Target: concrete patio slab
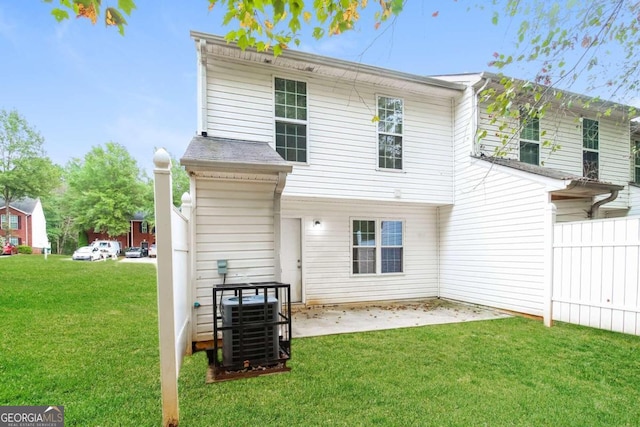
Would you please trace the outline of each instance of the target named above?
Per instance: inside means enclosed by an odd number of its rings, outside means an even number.
[[[399,303],[381,305],[353,306],[343,306],[301,307],[293,310],[292,321],[292,338],[370,331],[450,323],[497,319],[511,316],[507,313],[484,307],[446,300],[434,299],[421,302]]]

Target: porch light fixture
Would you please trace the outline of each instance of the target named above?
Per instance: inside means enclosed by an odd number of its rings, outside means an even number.
[[[316,220],[313,221],[313,227],[314,229],[318,229],[321,228],[321,221],[316,219]]]

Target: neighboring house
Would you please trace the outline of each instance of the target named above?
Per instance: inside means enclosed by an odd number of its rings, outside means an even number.
[[[490,158],[498,141],[495,128],[490,127],[486,106],[478,102],[478,92],[500,80],[494,74],[473,74],[456,76],[445,76],[446,80],[469,84],[463,99],[456,106],[456,136],[454,140],[455,203],[440,209],[440,296],[536,315],[543,315],[544,277],[549,267],[545,245],[545,210],[553,203],[557,208],[557,222],[612,216],[625,216],[629,208],[630,127],[627,107],[609,103],[593,103],[589,109],[582,109],[576,99],[572,109],[552,109],[532,127],[525,126],[522,132],[517,132],[513,150],[503,159]],[[551,155],[549,148],[541,146],[543,137],[562,148]],[[479,141],[475,137],[479,129],[488,129],[487,137]],[[584,177],[595,170],[599,180]],[[599,206],[595,201],[615,199]],[[610,108],[613,114],[605,117],[604,112]],[[592,165],[583,169],[584,162]]]
[[[97,240],[109,240],[118,241],[122,249],[129,247],[139,247],[143,241],[149,242],[150,244],[155,242],[155,228],[147,221],[146,221],[142,213],[136,213],[130,221],[129,231],[122,235],[113,237],[108,235],[107,233],[101,233],[90,230],[86,232],[88,243]]]
[[[6,204],[5,200],[0,198],[0,225],[0,236],[5,238],[9,235],[8,240],[15,245],[24,245],[32,247],[33,253],[43,253],[43,249],[49,246],[46,230],[46,221],[40,199],[25,198],[12,202],[9,207],[9,215],[8,222],[10,229],[10,234],[6,229],[7,220],[6,211]]]
[[[191,293],[194,299],[193,341],[212,340],[213,285],[278,280],[292,285],[292,301],[310,305],[444,297],[541,316],[545,268],[545,213],[552,202],[558,206],[557,221],[591,217],[626,215],[629,209],[629,118],[616,110],[611,117],[601,117],[597,106],[592,106],[593,115],[579,120],[582,110],[552,114],[527,128],[526,141],[504,159],[490,158],[497,141],[491,136],[477,142],[478,131],[489,126],[485,106],[479,102],[478,91],[496,82],[493,75],[479,74],[430,78],[289,50],[276,58],[267,53],[243,51],[216,36],[193,32],[198,54],[198,135],[192,139],[181,161],[191,176],[192,214],[191,248],[194,255]],[[538,129],[548,129],[563,148],[551,156],[535,141]],[[228,274],[224,277],[217,273],[217,260],[228,260]],[[588,178],[583,178],[583,161],[589,163]],[[595,200],[612,199],[598,206]]]

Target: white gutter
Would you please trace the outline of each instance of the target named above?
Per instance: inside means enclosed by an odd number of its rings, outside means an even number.
[[[474,122],[472,126],[473,132],[472,155],[479,155],[480,151],[478,145],[478,136],[480,117],[479,101],[478,99],[479,95],[491,82],[491,78],[487,77],[483,85],[474,93],[473,100],[473,104],[474,114],[472,115],[472,119]]]
[[[198,113],[197,118],[197,134],[200,135],[205,136],[208,129],[207,89],[207,56],[206,47],[207,41],[204,39],[199,39],[197,47],[197,109]]]

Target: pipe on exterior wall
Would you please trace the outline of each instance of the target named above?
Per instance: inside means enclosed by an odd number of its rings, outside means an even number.
[[[473,155],[479,155],[480,151],[478,148],[478,136],[480,117],[479,98],[478,100],[479,95],[492,81],[490,77],[486,77],[484,83],[476,92],[474,96],[474,103],[473,107],[475,111],[472,117],[475,122],[473,126]]]
[[[206,40],[200,38],[197,50],[197,65],[198,69],[197,76],[197,97],[198,117],[197,119],[198,133],[206,136],[208,128],[207,91],[207,57]]]
[[[592,205],[590,210],[589,213],[589,217],[592,219],[597,219],[597,217],[599,210],[600,206],[601,206],[607,203],[614,201],[618,196],[619,191],[615,190],[611,192],[611,193],[608,197],[597,202]]]

